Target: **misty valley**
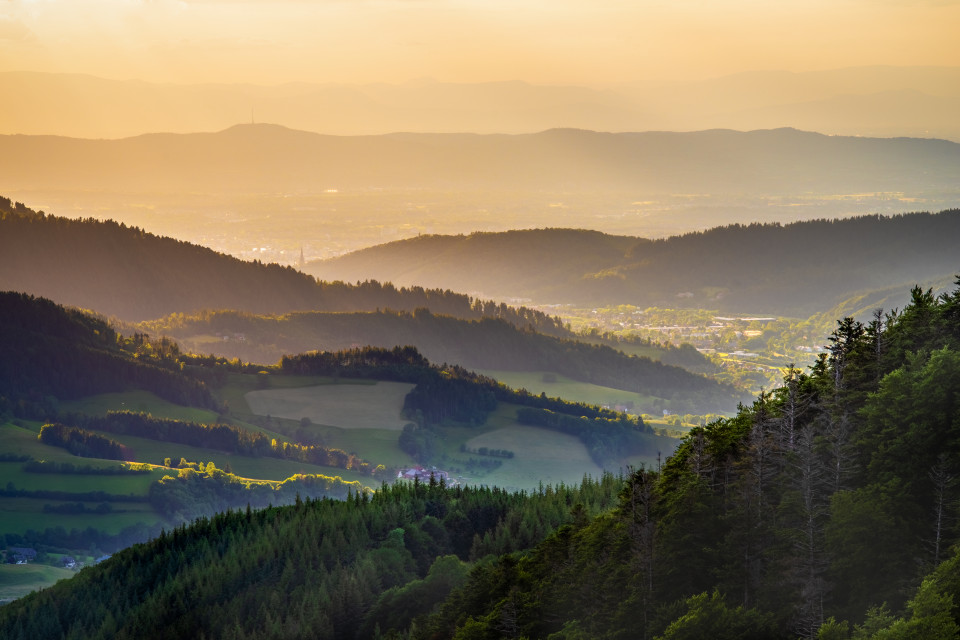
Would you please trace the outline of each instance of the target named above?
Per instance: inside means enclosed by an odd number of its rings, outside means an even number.
[[[0,197],[0,489],[0,526],[6,563],[0,567],[0,627],[4,638],[154,637],[331,638],[942,637],[921,630],[956,629],[958,497],[952,462],[958,453],[956,406],[960,385],[960,282],[956,273],[960,210],[724,226],[657,239],[557,228],[409,237],[323,260],[236,257],[113,219],[61,217]],[[258,233],[302,238],[295,218]]]

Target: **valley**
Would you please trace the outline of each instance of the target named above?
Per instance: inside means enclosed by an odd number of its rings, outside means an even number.
[[[316,280],[289,267],[246,261],[121,225],[43,215],[5,200],[4,228],[17,233],[0,265],[6,282],[56,299],[4,292],[0,373],[0,528],[10,561],[27,548],[37,556],[0,574],[0,594],[15,599],[85,567],[71,583],[141,541],[164,541],[168,534],[266,509],[334,509],[333,504],[373,505],[382,495],[431,492],[430,510],[459,491],[514,498],[521,509],[540,509],[524,502],[590,494],[592,507],[565,504],[517,524],[470,515],[470,526],[451,516],[407,525],[445,532],[435,542],[482,574],[482,554],[529,549],[558,526],[587,526],[612,499],[611,488],[666,474],[709,437],[718,451],[728,445],[722,431],[748,424],[780,425],[793,394],[824,387],[840,349],[864,349],[877,330],[891,332],[882,349],[902,350],[909,319],[921,308],[953,308],[940,248],[931,260],[907,249],[897,264],[927,275],[924,288],[876,287],[853,272],[835,280],[830,291],[780,307],[758,289],[742,300],[767,301],[777,313],[764,316],[727,303],[713,308],[643,306],[626,300],[590,306],[569,302],[516,307],[439,288],[399,287],[369,279],[352,284]],[[513,286],[544,286],[552,264],[573,280],[586,269],[630,272],[615,260],[638,256],[643,240],[572,230],[527,231],[546,238],[536,276],[523,275],[531,256],[493,260],[491,270]],[[937,214],[833,221],[831,231],[888,237],[909,228],[919,232],[915,243],[938,247],[954,222],[955,210]],[[660,242],[689,253],[706,236],[795,233],[807,238],[825,223],[782,227],[734,227]],[[803,400],[800,412],[817,411],[828,426],[820,437],[842,449],[822,449],[821,456],[846,455],[846,437],[812,400]],[[67,245],[72,259],[28,272],[16,258],[25,251],[53,255]],[[59,300],[97,306],[121,289],[129,292],[109,322],[103,316],[58,304]],[[87,259],[118,239],[139,250],[110,252],[121,270]],[[408,588],[430,577],[429,553],[417,551],[420,567],[404,574]],[[193,306],[207,294],[234,307],[217,310]],[[550,261],[563,244],[580,248],[576,259]],[[464,240],[432,236],[416,240],[439,246]],[[370,625],[385,604],[374,606],[358,624]],[[720,289],[705,287],[700,292],[721,303]],[[775,401],[780,418],[760,418]],[[420,484],[396,479],[404,474],[422,474]],[[495,233],[481,240],[495,247],[502,238]],[[66,556],[81,564],[63,569]],[[503,246],[517,246],[514,231]],[[808,317],[788,314],[820,309]],[[458,256],[469,263],[471,249]]]
[[[960,1],[893,2],[597,1],[466,1],[46,0],[0,3],[0,640],[957,640],[960,636],[960,232]]]

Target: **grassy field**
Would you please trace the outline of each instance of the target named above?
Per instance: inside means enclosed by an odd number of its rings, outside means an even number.
[[[476,372],[493,378],[515,389],[523,388],[534,394],[546,393],[548,397],[560,397],[566,400],[610,407],[633,404],[635,410],[630,413],[638,413],[653,402],[653,397],[637,393],[576,381],[557,374],[546,372],[525,372],[480,370]],[[552,376],[553,382],[544,381],[545,375]]]
[[[660,449],[664,460],[680,442],[676,439],[652,436],[651,449],[655,452],[650,455],[629,457],[623,461],[623,467],[602,469],[590,457],[585,447],[578,438],[543,428],[519,424],[515,418],[518,406],[502,403],[492,414],[485,425],[477,427],[449,426],[441,429],[441,450],[437,456],[436,466],[447,471],[463,470],[453,475],[463,483],[494,485],[510,489],[531,490],[540,484],[579,483],[585,474],[596,477],[605,470],[618,473],[627,466],[657,468],[656,448]],[[496,458],[461,452],[461,443],[471,450],[477,450],[481,447],[510,450],[515,454],[515,458]],[[466,465],[469,458],[500,462],[497,468],[467,470]]]
[[[24,471],[22,462],[0,462],[0,486],[5,487],[11,482],[17,489],[38,490],[62,490],[79,493],[98,491],[114,494],[129,495],[146,495],[150,484],[163,476],[157,469],[148,474],[126,475],[101,475],[32,473]],[[119,466],[118,462],[112,462],[72,457],[71,462],[76,465],[86,465]]]
[[[584,475],[599,476],[604,471],[593,462],[584,446],[576,437],[533,426],[516,425],[508,427],[496,429],[469,439],[465,444],[472,449],[483,447],[494,449],[505,449],[515,452],[515,458],[502,460],[502,465],[482,478],[483,483],[507,488],[530,489],[537,487],[539,483],[555,485],[561,483],[569,484],[578,483]]]
[[[377,380],[349,379],[336,380],[332,377],[320,376],[289,376],[263,373],[254,375],[232,373],[227,375],[227,383],[217,391],[219,397],[229,406],[231,414],[240,418],[249,417],[255,415],[247,403],[245,395],[251,391],[275,389],[291,389],[341,384],[366,385],[375,385]]]
[[[596,476],[603,472],[589,456],[583,444],[575,437],[541,428],[518,424],[516,417],[517,405],[502,404],[488,417],[487,424],[478,427],[448,426],[441,430],[440,451],[437,456],[436,465],[445,470],[461,469],[459,480],[464,483],[494,485],[509,489],[534,490],[539,484],[578,483],[585,474]],[[474,450],[484,447],[495,449],[506,449],[514,452],[515,458],[493,458],[459,451],[462,444]],[[470,458],[501,463],[493,470],[478,468],[467,470],[467,463]]]
[[[56,505],[76,502],[40,498],[4,497],[0,501],[0,532],[22,534],[29,530],[42,531],[49,528],[62,527],[67,531],[74,529],[83,530],[90,527],[112,534],[116,534],[125,528],[140,523],[151,525],[161,521],[160,517],[148,503],[110,502],[114,512],[106,514],[85,513],[79,514],[66,514],[48,513],[43,510],[45,504]],[[99,503],[91,502],[83,502],[90,509],[95,509]]]
[[[0,604],[16,599],[37,590],[51,586],[62,579],[69,579],[74,575],[74,571],[45,565],[36,564],[14,565],[1,564],[0,569]]]
[[[128,411],[149,413],[155,417],[160,417],[179,420],[206,423],[217,421],[217,413],[208,410],[177,405],[160,398],[152,393],[140,390],[127,392],[102,394],[71,402],[63,403],[62,410],[69,412],[76,412],[91,415],[104,415],[109,411]]]
[[[43,444],[38,439],[41,423],[35,422],[19,421],[19,424],[7,423],[0,424],[0,453],[13,454],[19,456],[26,456],[51,461],[76,463],[78,459],[64,449]]]
[[[411,458],[398,447],[398,431],[391,429],[348,429],[318,425],[311,425],[304,430],[313,437],[320,439],[324,446],[343,450],[349,453],[353,453],[373,463],[390,466],[402,466],[412,464]]]
[[[414,463],[398,446],[398,431],[407,421],[400,417],[404,397],[413,385],[397,383],[267,374],[229,374],[227,384],[216,392],[228,406],[228,420],[284,441],[299,439],[345,450],[375,464],[400,467]],[[534,489],[540,484],[577,483],[586,475],[597,476],[602,472],[576,437],[517,423],[515,405],[502,404],[480,428],[452,424],[440,429],[436,465],[447,470],[459,469],[466,483],[495,485],[511,489]],[[130,436],[104,433],[132,449],[135,460],[161,466],[165,458],[209,462],[245,478],[280,481],[299,473],[321,474],[376,487],[379,482],[355,472],[266,457],[256,458]],[[0,531],[15,533],[61,526],[67,529],[93,527],[113,534],[134,523],[155,524],[160,518],[147,503],[111,503],[115,513],[67,515],[43,512],[43,506],[65,501],[18,497],[0,499]],[[148,475],[110,476],[26,473],[19,462],[0,462],[0,487],[10,483],[21,489],[146,495],[151,483],[176,470],[157,468]],[[110,410],[144,411],[158,417],[213,423],[218,417],[214,412],[171,404],[150,393],[131,392],[99,395],[63,405],[65,410],[101,415]],[[557,382],[544,382],[542,372],[521,373],[483,372],[528,391],[598,404],[644,403],[644,396],[556,377]],[[0,452],[79,465],[115,466],[119,463],[75,457],[62,449],[43,445],[37,438],[41,423],[0,424]],[[515,458],[493,458],[460,451],[462,445],[473,451],[482,447],[511,450]],[[651,464],[653,460],[636,459],[629,462]],[[308,416],[310,424],[300,421]]]
[[[340,427],[346,429],[383,429],[399,431],[408,422],[400,415],[405,397],[414,386],[413,384],[379,381],[375,385],[363,384],[329,384],[298,388],[255,390],[245,394],[246,403],[256,415],[273,416],[294,420],[299,420],[305,417],[315,424]]]

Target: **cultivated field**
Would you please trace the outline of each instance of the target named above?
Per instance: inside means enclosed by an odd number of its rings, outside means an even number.
[[[301,388],[258,390],[245,393],[245,399],[252,412],[258,415],[297,420],[308,418],[311,423],[351,429],[376,429],[401,430],[408,421],[400,416],[405,396],[414,386],[414,384],[379,381],[375,385],[342,383]]]

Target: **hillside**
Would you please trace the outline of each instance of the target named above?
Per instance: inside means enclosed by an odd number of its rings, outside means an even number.
[[[136,332],[126,337],[97,317],[22,293],[0,293],[0,348],[4,355],[0,369],[0,546],[35,547],[45,554],[72,554],[94,548],[110,552],[157,535],[161,529],[224,510],[294,503],[295,498],[344,497],[366,491],[416,463],[442,467],[449,483],[494,483],[505,488],[530,490],[542,482],[568,483],[633,464],[648,464],[662,452],[671,452],[679,441],[658,434],[640,418],[594,406],[516,391],[455,366],[434,366],[412,347],[384,349],[369,347],[285,357],[277,365],[263,366],[182,352],[173,341]],[[650,362],[631,363],[652,369],[653,385],[670,382],[670,368]],[[699,382],[714,390],[719,387],[700,377]],[[694,377],[676,368],[674,375]]]
[[[105,321],[77,311],[64,309],[48,300],[14,292],[0,292],[0,353],[0,416],[14,411],[39,417],[57,414],[59,402],[101,393],[134,389],[148,389],[175,403],[211,409],[220,408],[203,377],[183,373],[175,361],[180,352],[169,340],[157,341],[155,347],[141,338],[123,339]]]
[[[16,290],[133,322],[174,314],[226,308],[259,313],[281,313],[294,310],[354,311],[387,308],[410,311],[423,307],[459,317],[476,318],[488,316],[505,318],[519,326],[532,326],[541,331],[564,334],[561,324],[541,313],[478,300],[449,291],[427,290],[417,286],[399,290],[389,284],[322,282],[286,266],[244,261],[192,244],[156,235],[111,221],[77,220],[44,215],[0,196],[0,290]]]
[[[907,307],[866,326],[850,319],[838,320],[829,355],[808,371],[789,371],[779,389],[742,408],[737,416],[694,429],[664,465],[640,469],[614,482],[609,476],[576,489],[547,487],[524,495],[446,488],[437,482],[389,489],[343,502],[309,501],[281,509],[234,512],[199,522],[123,552],[79,577],[0,609],[0,632],[9,637],[58,638],[69,630],[76,638],[135,637],[148,625],[163,639],[199,631],[208,636],[233,635],[255,639],[321,636],[346,640],[387,637],[472,639],[512,637],[608,640],[634,638],[821,638],[881,640],[888,638],[955,638],[960,631],[957,530],[945,524],[957,517],[958,491],[953,464],[960,452],[956,406],[960,384],[960,280],[953,291],[936,298],[917,286]]]
[[[911,282],[941,278],[960,270],[954,239],[960,236],[960,209],[931,214],[923,213],[777,224],[732,225],[660,240],[608,236],[594,232],[551,229],[409,239],[377,246],[334,259],[310,263],[305,270],[325,278],[381,278],[399,284],[415,281],[431,286],[455,286],[461,290],[482,291],[485,295],[531,299],[541,303],[566,303],[587,306],[605,304],[720,309],[806,316],[823,311],[862,291],[897,286],[906,290]]]
[[[186,317],[179,315],[137,325],[137,330],[176,339],[186,350],[269,364],[279,361],[283,355],[315,350],[336,351],[366,345],[389,348],[399,345],[414,345],[430,361],[477,369],[557,373],[576,380],[649,396],[644,404],[635,406],[633,412],[659,413],[664,408],[676,413],[723,413],[732,411],[742,396],[730,388],[674,365],[682,359],[686,367],[698,361],[702,370],[711,368],[707,360],[691,349],[682,351],[652,346],[649,352],[660,361],[644,357],[631,357],[611,347],[523,330],[501,319],[464,320],[420,310],[411,313],[386,311],[350,313],[299,312],[278,316],[261,316],[232,312],[210,312]]]
[[[127,192],[162,193],[314,192],[329,189],[436,189],[513,191],[548,190],[556,193],[622,191],[651,194],[693,193],[802,195],[810,192],[842,194],[884,192],[927,193],[956,190],[954,179],[960,169],[960,144],[937,139],[840,137],[787,129],[747,131],[713,130],[694,132],[605,133],[586,130],[556,129],[525,135],[424,134],[402,133],[373,136],[330,136],[294,130],[275,125],[249,123],[213,133],[151,134],[113,140],[14,135],[0,136],[0,173],[8,190],[115,190],[121,183]]]

